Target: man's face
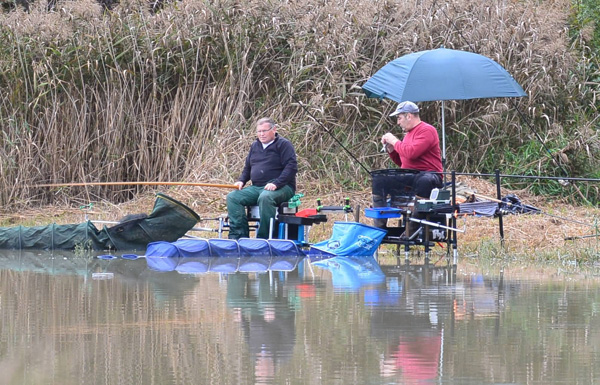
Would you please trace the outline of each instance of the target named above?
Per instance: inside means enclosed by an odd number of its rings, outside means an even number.
[[[275,138],[276,131],[276,127],[275,126],[271,127],[269,123],[264,123],[260,125],[257,125],[257,136],[260,142],[263,143],[268,143],[274,140]]]
[[[412,124],[412,114],[408,113],[402,113],[398,115],[397,116],[397,123],[403,130],[403,131],[407,132],[413,127]]]

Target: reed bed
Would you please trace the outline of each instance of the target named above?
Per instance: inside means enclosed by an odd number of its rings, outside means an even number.
[[[529,94],[520,100],[498,99],[448,102],[446,108],[448,168],[468,172],[488,172],[498,168],[509,174],[598,175],[598,57],[590,48],[589,23],[574,23],[568,0],[482,3],[470,0],[405,2],[356,0],[321,2],[207,1],[163,2],[161,10],[152,12],[147,3],[125,0],[107,9],[95,1],[57,1],[51,11],[45,2],[31,3],[27,12],[18,7],[0,14],[0,88],[0,123],[4,131],[0,143],[0,205],[10,209],[34,205],[104,200],[122,203],[148,190],[142,187],[51,190],[31,187],[37,183],[136,181],[173,181],[231,183],[237,176],[254,133],[254,121],[268,115],[280,122],[280,133],[295,142],[300,162],[299,184],[312,187],[316,196],[333,190],[360,191],[370,186],[366,170],[389,167],[388,159],[379,153],[379,138],[384,132],[398,130],[387,116],[394,103],[367,99],[359,87],[378,69],[394,58],[415,51],[443,47],[472,51],[490,57],[506,68]],[[439,102],[422,103],[424,120],[439,126],[441,119]],[[592,201],[599,195],[596,186],[584,186]]]

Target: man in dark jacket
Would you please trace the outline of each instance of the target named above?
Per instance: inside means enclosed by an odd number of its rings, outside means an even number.
[[[270,118],[262,118],[257,123],[257,140],[252,143],[241,174],[235,184],[239,188],[227,194],[227,205],[230,229],[229,234],[229,239],[238,239],[244,237],[249,237],[249,229],[245,207],[259,204],[260,225],[257,234],[257,238],[269,238],[270,220],[275,217],[277,208],[280,204],[294,197],[296,186],[297,161],[295,150],[291,142],[277,134],[277,124]],[[253,184],[242,189],[248,181]]]

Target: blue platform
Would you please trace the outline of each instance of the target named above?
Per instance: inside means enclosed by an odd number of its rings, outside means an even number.
[[[153,242],[148,245],[145,257],[149,268],[159,271],[177,271],[183,273],[201,273],[214,272],[223,273],[246,272],[285,271],[292,271],[306,255],[294,241],[273,239],[269,240],[249,238],[234,240],[215,238],[217,239],[183,239],[173,242]]]

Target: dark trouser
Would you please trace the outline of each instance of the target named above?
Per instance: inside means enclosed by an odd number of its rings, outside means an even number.
[[[244,237],[249,237],[249,228],[246,210],[246,206],[259,205],[260,224],[257,233],[257,238],[269,238],[269,231],[271,219],[275,217],[278,206],[282,203],[286,202],[294,196],[294,190],[287,185],[274,191],[264,190],[264,187],[250,186],[246,187],[241,190],[234,190],[227,195],[227,207],[230,227],[229,234],[229,239],[238,239]]]
[[[408,174],[389,179],[389,185],[386,186],[385,180],[379,180],[377,188],[373,190],[373,207],[388,207],[387,197],[390,195],[390,199],[389,206],[394,207],[405,207],[412,199],[416,195],[418,199],[429,199],[431,192],[434,188],[441,188],[443,184],[440,174],[433,172],[422,171],[414,174]],[[373,221],[375,227],[385,227],[387,224],[387,219],[374,218]],[[411,191],[404,194],[402,192],[403,188],[396,186],[396,184],[411,186]],[[387,191],[392,191],[391,195]]]
[[[439,188],[443,187],[441,175],[437,173],[433,172],[427,172],[423,171],[418,173],[415,177],[413,184],[414,191],[417,196],[422,199],[429,199],[431,192],[434,188]]]

